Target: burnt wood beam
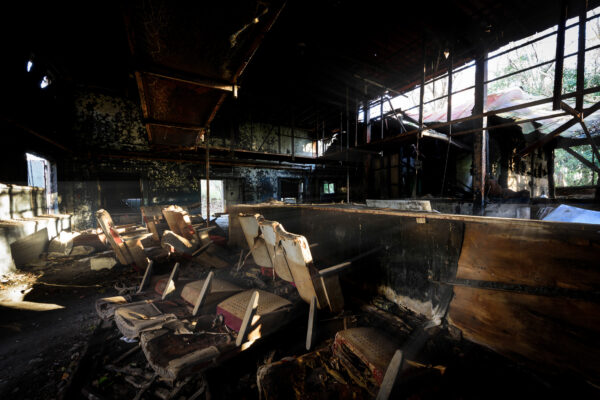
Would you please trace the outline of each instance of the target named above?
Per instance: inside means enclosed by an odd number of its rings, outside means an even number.
[[[487,117],[483,116],[485,109],[485,102],[487,98],[487,68],[486,51],[482,46],[478,53],[475,62],[475,82],[473,114],[481,115],[481,117],[475,120],[475,124],[481,133],[474,135],[473,152],[473,172],[474,216],[478,213],[483,213],[485,202],[485,179],[487,174],[488,144]]]
[[[592,148],[596,158],[600,160],[600,153],[597,146],[590,133],[584,120],[581,115],[567,104],[561,101],[561,108],[562,108],[574,117],[578,119],[581,126]]]
[[[600,174],[600,168],[570,148],[566,147],[568,148],[564,148],[565,151],[574,157],[583,164],[589,168]]]
[[[587,0],[580,0],[581,8],[579,14],[578,46],[577,61],[577,71],[576,90],[577,94],[576,101],[576,109],[583,112],[583,97],[585,66],[586,29],[587,7]]]
[[[582,119],[592,114],[600,109],[600,101],[592,106],[584,110],[580,118],[575,117],[570,120],[544,136],[539,140],[527,146],[516,154],[516,157],[520,158],[528,154],[534,150],[547,144],[551,141],[561,133],[567,129],[578,123]]]

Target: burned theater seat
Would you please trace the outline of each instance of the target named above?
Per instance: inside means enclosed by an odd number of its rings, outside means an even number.
[[[281,231],[284,231],[282,226],[278,221],[259,220],[259,227],[272,263],[276,275],[285,281],[292,282],[293,278],[292,274],[283,250],[280,245],[281,239],[278,232],[278,228],[281,227]]]
[[[161,240],[161,246],[173,249],[177,252],[188,255],[193,255],[195,251],[203,246],[211,243],[209,232],[215,227],[204,228],[200,228],[199,225],[194,226],[188,213],[182,208],[178,206],[170,206],[163,209],[162,212],[169,227],[169,230],[164,231]]]
[[[116,325],[123,335],[129,338],[137,338],[143,330],[157,329],[167,322],[195,316],[201,313],[214,313],[215,307],[217,303],[243,290],[232,283],[219,279],[212,279],[213,272],[209,274],[210,278],[199,280],[185,282],[177,278],[177,271],[175,267],[168,280],[160,300],[139,302],[117,308],[114,314]],[[207,279],[211,282],[206,284]],[[210,290],[206,289],[210,285]]]
[[[95,301],[95,308],[98,315],[101,319],[107,320],[113,317],[116,309],[122,306],[136,302],[143,302],[152,301],[160,298],[167,284],[168,276],[152,276],[153,261],[151,261],[146,270],[144,276],[136,293],[128,295],[123,295],[101,298]]]
[[[164,231],[168,229],[168,225],[162,213],[163,206],[141,206],[140,208],[142,215],[144,221],[149,232],[152,233],[153,240],[160,243]]]
[[[265,290],[247,290],[226,299],[217,305],[216,316],[205,315],[193,321],[179,321],[165,324],[161,330],[144,332],[140,335],[142,348],[151,366],[164,379],[174,380],[190,374],[198,372],[220,361],[233,356],[249,347],[256,341],[276,332],[298,315],[301,302],[290,300]],[[246,221],[258,221],[265,230],[265,245],[274,244],[274,260],[279,259],[283,275],[294,278],[293,282],[302,299],[311,305],[311,314],[314,318],[317,307],[329,308],[332,312],[338,312],[343,306],[343,299],[333,297],[342,295],[337,279],[324,279],[313,266],[308,243],[304,236],[288,233],[277,222],[263,221],[252,215]],[[255,250],[257,241],[258,236],[250,236]],[[182,335],[185,330],[194,334]],[[347,261],[344,266],[352,264]]]
[[[156,300],[160,300],[168,283],[169,275],[153,276],[153,267],[154,261],[150,261],[142,280],[135,293],[131,294],[107,297],[96,300],[95,305],[96,312],[101,319],[107,320],[113,318],[117,308],[128,305],[151,302]],[[183,278],[179,280],[179,293],[182,287],[191,280]],[[178,264],[175,264],[174,269],[178,269]],[[174,294],[178,294],[177,289]]]
[[[374,328],[368,327],[358,327],[340,331],[336,334],[333,346],[333,353],[344,367],[351,372],[350,375],[359,377],[363,375],[368,382],[368,386],[375,387],[379,387],[382,383],[387,368],[398,346],[392,338]],[[363,371],[369,371],[366,375]]]
[[[203,370],[217,362],[233,356],[249,347],[255,341],[276,331],[293,318],[295,308],[291,302],[281,297],[262,290],[256,291],[248,290],[226,299],[217,306],[217,315],[223,315],[222,325],[213,326],[215,315],[202,317],[195,322],[194,329],[196,333],[192,335],[182,335],[175,332],[189,330],[190,325],[185,325],[179,321],[167,329],[144,332],[141,336],[142,348],[150,365],[163,379],[175,380]]]
[[[265,243],[265,240],[260,230],[259,224],[264,218],[259,214],[239,214],[238,218],[249,249],[255,264],[263,268],[273,268],[273,263],[270,255]]]
[[[108,211],[101,209],[96,212],[96,216],[98,224],[112,247],[119,262],[124,265],[134,265],[145,270],[149,261],[145,254],[143,242],[148,243],[152,239],[152,234],[144,230],[142,232],[134,227],[129,226],[121,227],[115,225]]]

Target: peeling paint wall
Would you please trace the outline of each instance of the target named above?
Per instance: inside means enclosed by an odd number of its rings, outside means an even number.
[[[79,146],[126,151],[148,151],[149,147],[145,128],[143,124],[140,106],[132,101],[120,97],[92,92],[79,92],[75,99],[75,120],[73,128]]]

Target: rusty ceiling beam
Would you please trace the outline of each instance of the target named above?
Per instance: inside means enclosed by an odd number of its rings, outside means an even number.
[[[174,128],[188,130],[203,130],[205,127],[202,125],[183,123],[174,122],[166,121],[161,121],[150,119],[144,119],[143,122],[144,124],[154,126],[158,126],[170,128]]]
[[[138,72],[164,79],[188,84],[227,92],[232,92],[236,95],[239,87],[235,84],[223,81],[187,74],[183,72],[171,70],[167,71],[162,67],[148,67],[144,68],[140,68]]]

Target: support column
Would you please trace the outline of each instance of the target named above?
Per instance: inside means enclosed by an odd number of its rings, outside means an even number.
[[[483,215],[485,204],[485,178],[487,173],[488,155],[488,131],[484,129],[479,132],[474,133],[473,144],[473,197],[473,215]],[[477,115],[482,114],[485,110],[485,103],[487,96],[487,59],[486,61],[487,53],[483,47],[477,53],[475,65],[475,88],[474,92],[475,96],[474,102],[473,115]],[[487,117],[482,117],[474,120],[474,128],[486,128],[487,124]]]

